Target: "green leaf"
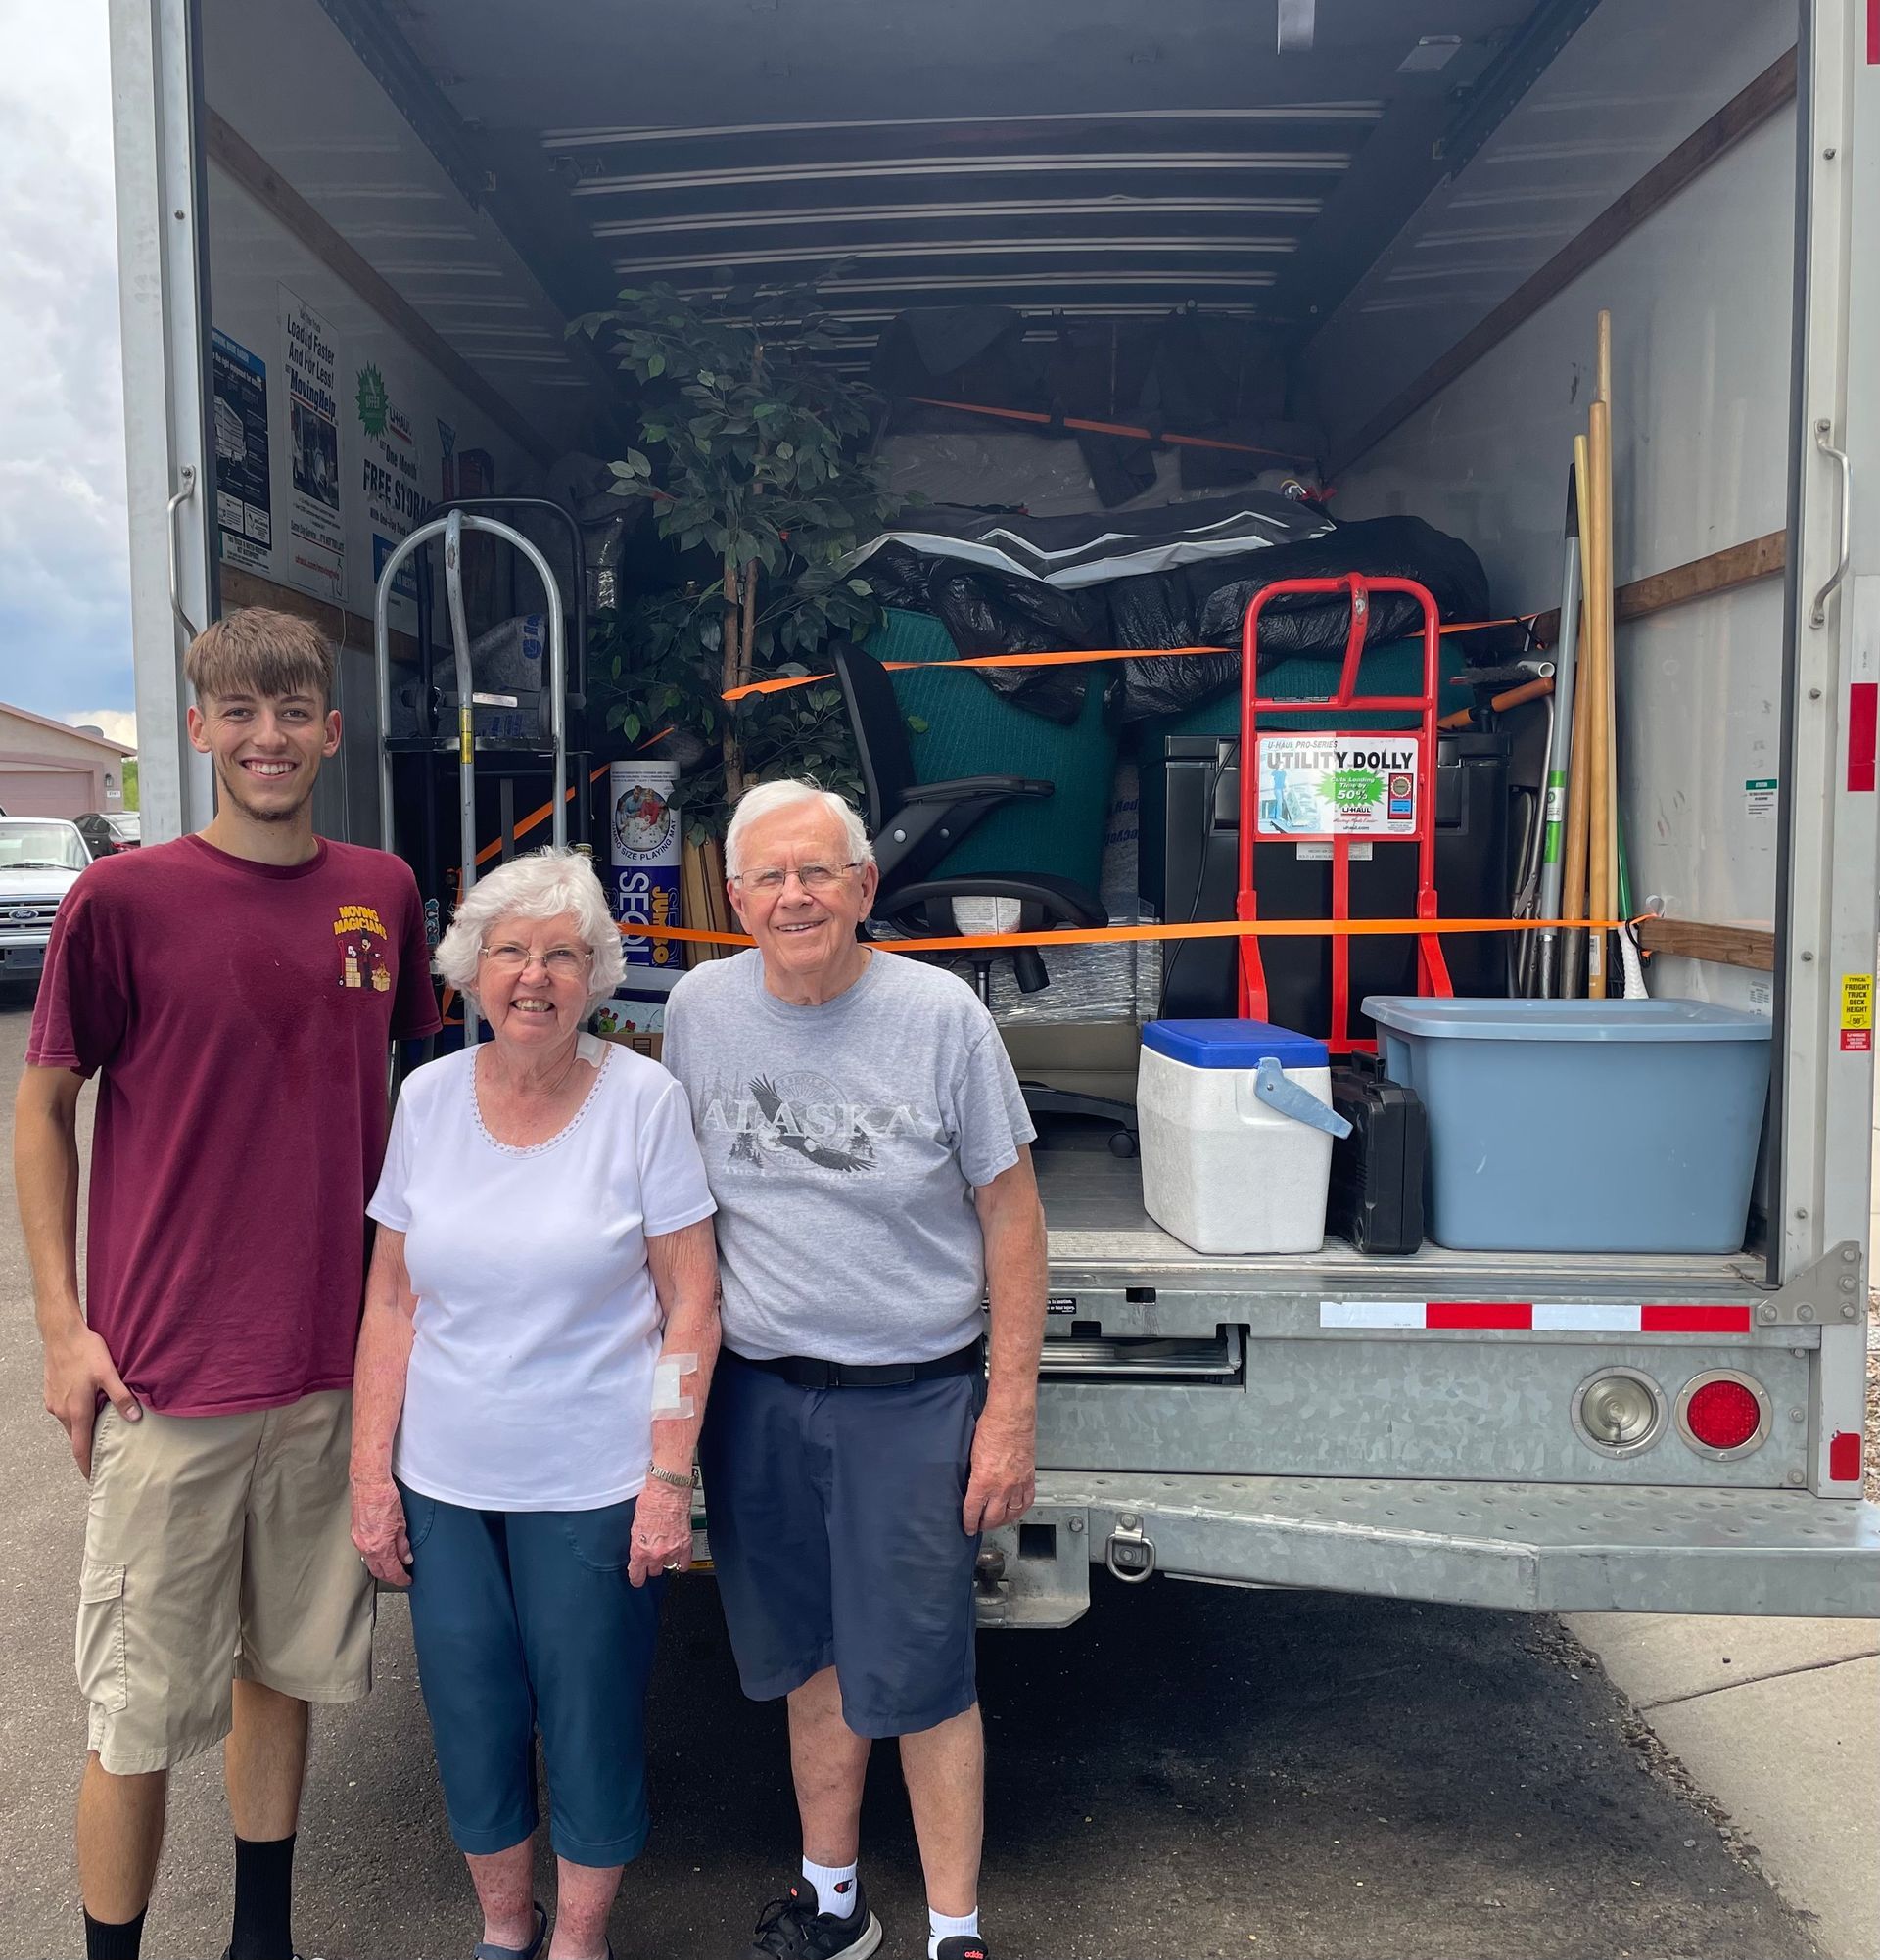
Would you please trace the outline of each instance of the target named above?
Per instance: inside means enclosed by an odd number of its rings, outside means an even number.
[[[849,590],[863,597],[872,597],[872,589],[869,583],[861,579],[853,579],[847,582]]]
[[[663,352],[652,352],[645,361],[648,378],[657,378],[666,372],[666,360]]]
[[[906,721],[907,725],[912,732],[917,735],[924,735],[929,731],[930,723],[923,718],[916,716],[907,716]]]

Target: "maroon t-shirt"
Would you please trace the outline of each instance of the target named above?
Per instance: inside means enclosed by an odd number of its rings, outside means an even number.
[[[420,902],[410,867],[385,852],[322,840],[314,858],[289,868],[252,863],[192,837],[100,859],[77,881],[58,911],[32,1023],[27,1061],[100,1074],[91,1166],[86,1313],[130,1389],[159,1413],[193,1417],[272,1407],[351,1383],[362,1294],[365,1204],[379,1174],[388,1125],[388,1043],[438,1029]]]

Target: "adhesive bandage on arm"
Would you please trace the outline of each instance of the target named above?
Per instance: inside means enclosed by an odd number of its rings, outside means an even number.
[[[654,1368],[651,1412],[652,1420],[690,1419],[695,1413],[694,1397],[682,1391],[683,1378],[698,1373],[699,1359],[696,1354],[662,1354]]]

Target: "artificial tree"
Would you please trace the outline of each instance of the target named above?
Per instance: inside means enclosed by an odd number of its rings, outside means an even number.
[[[709,550],[718,576],[637,599],[613,620],[609,722],[631,741],[671,722],[716,742],[715,762],[688,781],[684,800],[700,829],[766,770],[782,766],[819,770],[837,786],[854,787],[839,695],[832,686],[809,686],[727,707],[722,695],[756,678],[805,673],[829,636],[864,637],[880,616],[868,580],[843,576],[839,560],[898,508],[860,452],[870,423],[871,393],[816,357],[832,340],[813,289],[741,293],[700,302],[663,286],[622,291],[618,305],[580,323],[594,336],[610,334],[617,360],[636,378],[640,446],[613,464],[616,493],[651,499],[658,533],[682,554]]]

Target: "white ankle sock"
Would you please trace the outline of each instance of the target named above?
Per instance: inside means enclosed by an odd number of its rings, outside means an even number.
[[[805,1856],[802,1862],[802,1877],[813,1885],[817,1892],[819,1912],[845,1920],[853,1914],[856,1898],[857,1864],[853,1862],[844,1867],[825,1867],[816,1864]]]
[[[964,1917],[950,1917],[940,1914],[929,1907],[929,1928],[928,1960],[938,1960],[939,1947],[943,1940],[958,1937],[976,1937],[979,1931],[977,1909]]]

